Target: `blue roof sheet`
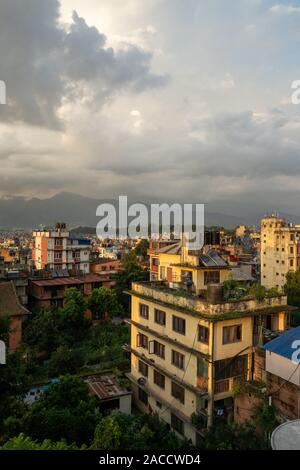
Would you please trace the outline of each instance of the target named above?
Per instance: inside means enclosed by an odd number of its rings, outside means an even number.
[[[264,349],[267,351],[270,351],[286,358],[291,359],[292,355],[295,351],[295,348],[292,348],[293,342],[300,339],[300,325],[287,331],[278,337],[264,345]]]

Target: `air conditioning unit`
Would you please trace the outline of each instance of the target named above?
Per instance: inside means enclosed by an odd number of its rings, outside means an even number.
[[[147,380],[146,378],[142,376],[142,377],[139,378],[138,381],[137,381],[140,386],[145,386],[147,381]]]

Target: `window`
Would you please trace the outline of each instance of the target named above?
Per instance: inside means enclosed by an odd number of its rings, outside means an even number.
[[[294,260],[292,259],[290,259],[290,267],[293,267],[294,265]]]
[[[157,309],[154,310],[154,315],[155,321],[156,323],[162,325],[166,325],[166,313],[164,311]]]
[[[184,424],[182,420],[172,413],[171,414],[171,427],[176,431],[183,436],[184,434]]]
[[[161,266],[160,269],[160,278],[163,280],[167,279],[166,278],[166,268],[163,266]]]
[[[242,325],[232,325],[234,326],[223,327],[223,344],[227,344],[241,341],[242,337]]]
[[[171,392],[172,396],[183,404],[184,404],[184,388],[180,386],[173,382],[171,384]]]
[[[231,377],[246,377],[247,373],[248,362],[247,355],[241,355],[243,356],[238,356],[234,358],[231,358],[223,360],[219,360],[215,362],[215,379],[216,381],[220,380],[224,380]]]
[[[165,377],[164,375],[160,373],[155,370],[153,372],[153,380],[156,385],[163,389],[165,388]]]
[[[205,344],[209,344],[209,328],[205,327],[206,326],[199,325],[198,328],[198,341]]]
[[[143,362],[139,360],[138,365],[138,369],[141,374],[146,377],[148,377],[148,365]]]
[[[139,305],[139,309],[140,317],[141,317],[148,320],[149,318],[149,306],[141,303]]]
[[[146,405],[148,405],[148,396],[147,394],[143,389],[139,388],[138,391],[138,397],[140,401]]]
[[[185,356],[177,351],[173,350],[172,351],[172,364],[181,369],[184,369],[184,362]]]
[[[175,331],[181,334],[185,335],[185,319],[178,317],[173,315],[173,331]]]
[[[145,335],[141,333],[138,333],[137,336],[137,346],[140,347],[145,348],[143,349],[148,349],[148,337]]]
[[[212,283],[219,283],[220,281],[220,272],[218,271],[205,271],[204,274],[204,284],[206,285]]]
[[[165,359],[165,346],[155,340],[154,340],[150,342],[150,354],[154,354],[164,359]]]

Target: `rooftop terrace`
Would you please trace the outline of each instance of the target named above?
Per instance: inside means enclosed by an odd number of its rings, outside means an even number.
[[[251,298],[236,300],[226,300],[215,303],[211,303],[205,299],[187,291],[183,292],[179,292],[174,289],[170,288],[167,284],[162,281],[144,282],[132,283],[132,289],[130,293],[139,297],[151,300],[155,300],[156,302],[171,308],[175,306],[176,309],[186,311],[192,314],[209,319],[232,318],[239,316],[257,315],[261,313],[273,313],[285,310],[294,309],[292,307],[287,306],[287,297],[283,295],[279,295],[272,297],[267,297],[261,300]]]

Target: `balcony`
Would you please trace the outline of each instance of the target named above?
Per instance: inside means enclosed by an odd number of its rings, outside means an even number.
[[[215,383],[214,390],[215,395],[231,392],[233,391],[235,385],[240,382],[245,380],[246,379],[242,376],[236,376],[238,377],[233,377],[216,381]]]

